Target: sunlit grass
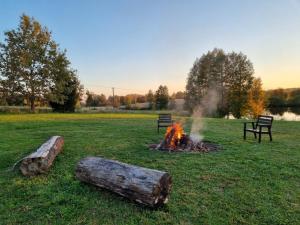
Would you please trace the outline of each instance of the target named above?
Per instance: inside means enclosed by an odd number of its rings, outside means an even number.
[[[46,114],[6,114],[0,115],[0,121],[4,122],[8,122],[13,121],[13,122],[20,121],[42,121],[63,120],[84,120],[89,119],[87,120],[100,119],[142,119],[153,118],[157,116],[153,114],[141,114],[119,113],[95,113],[85,114],[75,113],[71,114],[65,113],[67,114],[44,113]]]
[[[164,152],[150,151],[147,146],[150,143],[157,143],[164,135],[156,133],[156,116],[147,114],[38,114],[16,115],[0,115],[0,224],[273,224],[300,224],[300,143],[299,139],[300,122],[275,121],[273,133],[274,140],[271,144],[265,136],[259,145],[250,134],[245,142],[242,138],[242,124],[240,120],[206,119],[205,138],[223,146],[223,151],[207,154],[171,154]],[[77,181],[74,176],[74,169],[77,161],[86,156],[100,156],[150,168],[168,171],[173,177],[173,186],[169,203],[163,208],[156,210],[147,209],[111,193]],[[62,135],[65,139],[64,151],[57,157],[50,173],[32,178],[25,178],[17,171],[11,173],[7,170],[19,159],[33,151],[52,135]],[[190,121],[186,120],[185,129],[189,131]]]

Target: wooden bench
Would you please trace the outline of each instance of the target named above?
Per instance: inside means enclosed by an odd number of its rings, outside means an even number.
[[[252,132],[254,135],[255,139],[257,138],[257,134],[259,134],[259,139],[258,141],[260,144],[261,140],[261,135],[264,134],[269,134],[270,140],[271,142],[272,140],[272,135],[271,130],[272,126],[273,118],[272,116],[260,115],[259,115],[256,121],[248,122],[244,122],[244,141],[246,138],[246,132]],[[251,123],[252,124],[252,128],[247,128],[247,123]]]
[[[157,124],[157,131],[159,134],[159,128],[162,127],[167,127],[171,125],[173,125],[174,121],[172,119],[172,115],[170,114],[160,114],[158,115]]]

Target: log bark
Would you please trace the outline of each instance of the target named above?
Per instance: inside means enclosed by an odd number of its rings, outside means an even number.
[[[47,172],[51,166],[55,158],[62,150],[63,145],[64,143],[64,139],[60,136],[53,136],[46,142],[42,145],[34,152],[23,159],[20,166],[20,169],[23,175],[28,176],[33,176]]]
[[[172,184],[171,176],[165,172],[141,167],[135,166],[120,162],[97,157],[88,157],[81,160],[77,165],[75,173],[77,178],[81,181],[92,184],[99,187],[107,189],[136,202],[155,208],[164,204],[167,203]]]

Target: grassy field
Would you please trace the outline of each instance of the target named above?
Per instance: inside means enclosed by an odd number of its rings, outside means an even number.
[[[173,154],[151,151],[147,148],[147,144],[158,142],[164,134],[156,134],[156,115],[142,114],[25,114],[23,115],[0,115],[0,224],[214,224],[300,224],[300,122],[275,121],[273,133],[274,140],[271,144],[265,136],[259,145],[250,134],[245,142],[242,138],[242,125],[240,120],[205,119],[207,129],[205,133],[206,139],[223,145],[223,151],[206,154]],[[173,186],[169,202],[165,207],[155,210],[144,208],[112,193],[81,183],[74,178],[74,169],[77,161],[86,156],[100,156],[146,167],[168,171],[173,177]],[[24,178],[19,171],[12,172],[8,170],[16,161],[33,151],[52,135],[62,135],[65,139],[65,146],[63,151],[57,158],[50,172],[33,178]],[[184,117],[186,130],[190,129],[190,120]]]

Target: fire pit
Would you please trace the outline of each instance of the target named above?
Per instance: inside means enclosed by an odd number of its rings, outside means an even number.
[[[149,147],[154,150],[159,150],[173,152],[207,152],[216,151],[222,148],[221,147],[221,146],[208,141],[198,140],[195,138],[191,138],[189,135],[185,134],[181,124],[177,123],[176,123],[171,126],[168,127],[163,141],[162,141],[158,144],[151,144]]]

